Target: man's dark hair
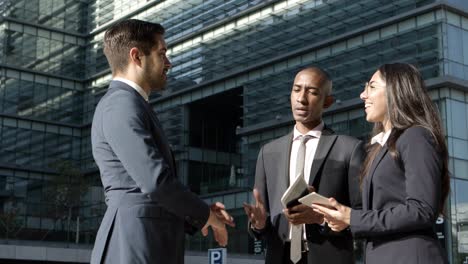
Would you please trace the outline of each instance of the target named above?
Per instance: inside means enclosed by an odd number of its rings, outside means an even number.
[[[143,54],[148,55],[153,47],[157,45],[156,38],[157,34],[163,35],[165,33],[165,29],[159,24],[133,19],[121,21],[113,25],[105,32],[104,39],[104,53],[111,68],[113,74],[120,72],[125,72],[128,64],[128,54],[131,48],[135,47],[139,49]]]

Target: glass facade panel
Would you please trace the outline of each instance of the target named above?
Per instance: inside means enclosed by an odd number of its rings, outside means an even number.
[[[1,129],[2,135],[0,143],[2,147],[0,151],[0,159],[10,165],[33,167],[33,164],[38,164],[37,168],[46,168],[53,162],[60,159],[65,159],[73,161],[78,165],[80,159],[79,152],[74,152],[70,151],[73,145],[78,145],[74,140],[72,136],[64,135],[58,135],[55,133],[41,132],[15,127],[2,126]]]
[[[66,77],[75,78],[80,78],[84,76],[84,47],[79,44],[75,40],[71,43],[67,42],[63,33],[52,32],[51,37],[43,37],[36,34],[36,27],[33,32],[27,33],[24,27],[14,27],[15,23],[6,23],[7,27],[3,27],[2,32],[4,44],[3,53],[0,59],[0,63],[12,66],[20,67],[32,70],[45,72]],[[4,29],[9,27],[11,29]]]
[[[298,70],[310,65],[317,65],[327,70],[333,78],[335,105],[325,113],[324,122],[338,133],[351,135],[366,140],[372,125],[365,121],[362,105],[358,98],[366,82],[380,64],[398,61],[416,64],[431,87],[431,95],[440,108],[449,147],[453,189],[448,230],[452,230],[447,240],[448,250],[453,253],[452,263],[462,263],[466,257],[463,212],[464,201],[461,193],[468,178],[468,98],[466,81],[468,77],[468,21],[464,1],[454,0],[445,1],[451,8],[433,5],[437,0],[356,1],[282,0],[195,0],[191,1],[97,0],[82,1],[62,0],[9,0],[0,4],[0,173],[0,219],[10,219],[6,228],[0,229],[0,239],[72,242],[78,231],[78,242],[90,246],[94,241],[97,229],[106,208],[98,172],[91,153],[90,127],[95,106],[105,92],[112,77],[102,50],[102,41],[105,30],[116,21],[126,18],[136,18],[164,24],[172,65],[166,91],[150,97],[174,152],[180,179],[208,202],[223,201],[236,219],[237,227],[230,229],[229,252],[255,254],[262,253],[262,245],[252,240],[245,231],[247,221],[242,208],[242,202],[250,201],[258,152],[262,145],[291,131],[293,125],[289,97],[294,76]],[[79,198],[79,205],[72,208],[61,207],[52,201],[57,190],[66,187],[58,180],[77,169],[88,183]],[[216,245],[212,238],[203,238],[198,234],[186,240],[188,250],[205,250]],[[68,173],[60,173],[56,162],[66,162]]]
[[[463,79],[468,79],[468,61],[465,56],[468,55],[468,50],[467,46],[468,42],[468,28],[462,28],[459,23],[458,26],[452,24],[448,24],[447,27],[446,45],[447,45],[446,67],[445,71],[447,75],[455,76],[455,77]],[[462,18],[458,15],[453,14],[459,19]]]
[[[85,1],[63,0],[49,0],[45,1],[39,0],[7,0],[2,2],[4,12],[2,15],[7,17],[16,19],[39,25],[77,33],[85,33],[87,16],[85,12],[87,4]]]

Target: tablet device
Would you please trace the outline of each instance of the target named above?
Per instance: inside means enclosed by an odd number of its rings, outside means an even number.
[[[282,203],[285,208],[290,208],[296,205],[300,204],[301,203],[297,200],[300,198],[304,196],[309,193],[308,189],[308,185],[305,181],[303,177],[296,177],[296,179],[290,187],[286,190],[281,199]]]
[[[313,192],[299,199],[299,202],[310,207],[311,207],[313,203],[314,203],[331,207],[331,205],[327,198],[315,192]]]

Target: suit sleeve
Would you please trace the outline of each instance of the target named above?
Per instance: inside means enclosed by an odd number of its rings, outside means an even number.
[[[356,209],[362,209],[362,197],[360,189],[360,183],[359,179],[361,171],[361,168],[363,164],[364,154],[364,150],[362,141],[358,141],[355,145],[350,158],[348,170],[348,190],[351,208]]]
[[[205,224],[209,216],[209,206],[182,184],[177,179],[172,173],[169,166],[162,156],[146,124],[145,120],[149,120],[148,115],[138,101],[133,99],[129,96],[115,96],[112,101],[105,106],[103,116],[102,132],[105,138],[119,160],[123,165],[125,169],[143,193],[147,194],[170,212],[182,218],[193,226],[200,228]]]
[[[362,141],[358,140],[354,145],[351,151],[349,151],[349,157],[347,165],[347,185],[349,198],[349,206],[354,209],[362,209],[362,198],[359,179],[364,157],[364,150]],[[321,234],[325,236],[348,236],[350,231],[348,229],[338,232],[331,230],[327,223],[320,229]]]
[[[261,148],[258,157],[256,165],[255,179],[255,183],[254,187],[258,190],[261,198],[264,203],[267,214],[266,225],[262,230],[254,230],[250,222],[248,224],[248,233],[256,239],[262,239],[265,234],[270,230],[271,226],[271,220],[269,214],[268,193],[266,183],[266,176],[264,164],[263,153],[264,148]]]
[[[441,156],[435,148],[434,143],[430,134],[426,129],[419,127],[414,127],[406,130],[400,137],[397,142],[397,149],[400,155],[402,167],[404,171],[406,192],[405,202],[381,209],[364,211],[365,210],[352,210],[351,215],[351,230],[356,236],[376,237],[389,234],[402,233],[431,228],[436,220],[438,209],[438,204],[441,194],[441,179],[443,162]],[[386,177],[392,177],[391,174]]]

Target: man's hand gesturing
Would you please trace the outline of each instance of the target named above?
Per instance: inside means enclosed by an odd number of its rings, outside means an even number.
[[[224,204],[220,203],[221,202],[216,202],[210,206],[210,215],[208,220],[204,227],[201,229],[203,236],[208,236],[208,228],[211,226],[213,232],[213,236],[220,246],[226,246],[228,242],[228,235],[226,225],[233,227],[235,226],[234,220],[233,220],[232,216],[228,214],[225,208]]]
[[[260,194],[257,189],[253,189],[253,193],[256,203],[253,205],[245,203],[243,204],[244,208],[245,211],[252,226],[253,227],[258,230],[265,228],[267,215],[266,216],[266,211],[264,205],[264,203],[260,196]]]

